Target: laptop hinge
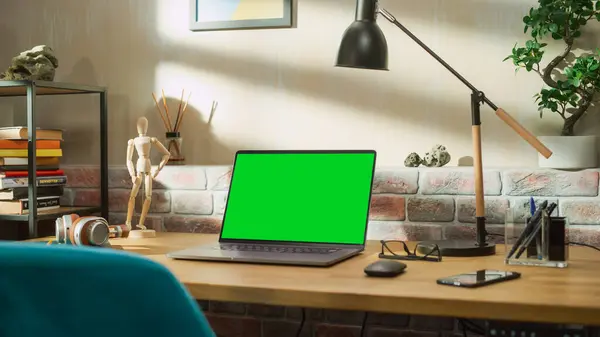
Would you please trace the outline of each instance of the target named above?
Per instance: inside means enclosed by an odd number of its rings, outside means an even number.
[[[289,246],[297,246],[320,247],[348,249],[357,249],[364,250],[364,245],[335,244],[323,243],[314,243],[292,242],[264,241],[244,240],[227,240],[221,239],[218,243],[225,244],[249,244],[266,245]]]

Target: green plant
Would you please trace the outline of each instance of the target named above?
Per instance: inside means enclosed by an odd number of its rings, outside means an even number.
[[[535,95],[541,118],[545,109],[559,114],[563,118],[564,122],[561,134],[566,136],[574,135],[574,126],[586,112],[593,102],[594,96],[600,89],[600,51],[596,50],[596,54],[579,56],[570,64],[566,64],[565,60],[572,50],[574,43],[582,34],[582,28],[591,20],[600,21],[600,1],[592,0],[538,0],[538,6],[530,9],[528,14],[522,19],[525,25],[523,33],[530,33],[531,37],[522,47],[515,46],[505,61],[511,59],[518,70],[522,68],[529,72],[536,72],[542,79],[545,85],[541,92]],[[552,59],[544,69],[540,66],[547,44],[541,41],[548,37],[557,40],[562,40],[566,46],[564,51]],[[564,67],[561,72],[560,66]]]

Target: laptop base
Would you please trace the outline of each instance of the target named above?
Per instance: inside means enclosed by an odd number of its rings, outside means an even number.
[[[361,253],[362,249],[354,248],[340,249],[332,253],[325,254],[313,253],[278,253],[258,251],[241,251],[223,250],[220,246],[226,246],[231,244],[218,244],[213,244],[203,245],[182,250],[168,253],[166,257],[182,260],[213,261],[221,261],[247,263],[286,265],[305,266],[326,267],[331,266]],[[264,247],[279,247],[274,245],[268,245],[260,244]]]

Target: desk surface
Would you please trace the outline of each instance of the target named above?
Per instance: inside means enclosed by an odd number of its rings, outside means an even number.
[[[216,235],[172,233],[159,233],[155,239],[121,239],[112,241],[114,245],[121,245],[125,250],[145,255],[169,268],[197,299],[281,305],[428,315],[554,323],[575,323],[593,325],[600,325],[600,252],[584,247],[572,247],[570,266],[564,269],[533,267],[508,266],[503,263],[504,246],[499,244],[497,256],[474,258],[446,258],[440,263],[413,261],[407,261],[408,268],[404,274],[392,279],[371,278],[362,273],[365,266],[378,259],[377,255],[380,248],[378,242],[370,242],[363,254],[329,268],[262,265],[221,262],[206,262],[171,260],[164,255],[168,252],[218,240]],[[439,278],[487,268],[522,272],[521,279],[473,289],[437,285],[435,281]]]

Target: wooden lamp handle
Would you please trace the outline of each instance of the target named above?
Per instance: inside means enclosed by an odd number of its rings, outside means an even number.
[[[501,119],[517,133],[533,147],[542,155],[546,158],[548,158],[552,155],[552,151],[549,149],[542,143],[532,134],[519,123],[511,116],[501,108],[496,109],[496,115]]]

